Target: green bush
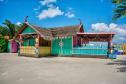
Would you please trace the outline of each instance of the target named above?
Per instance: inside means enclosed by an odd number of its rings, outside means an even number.
[[[0,53],[5,52],[7,48],[7,44],[4,38],[0,38]]]

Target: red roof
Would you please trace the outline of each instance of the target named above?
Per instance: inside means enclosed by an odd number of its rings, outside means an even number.
[[[23,26],[22,29],[19,30],[18,34],[19,34],[28,26],[29,26],[33,29],[38,33],[40,34],[40,36],[46,37],[47,36],[51,38],[54,37],[63,36],[76,35],[78,31],[79,33],[81,29],[82,33],[83,31],[84,33],[83,26],[82,24],[73,26],[66,26],[62,27],[50,28],[45,28],[33,25],[32,25],[27,22],[24,24],[24,28]]]
[[[82,33],[78,32],[77,34],[116,34],[113,32],[100,32],[94,33],[90,32],[86,33]]]
[[[78,31],[77,35],[89,37],[94,37],[98,36],[101,37],[105,37],[112,36],[112,37],[116,34],[112,32],[108,33],[110,32],[104,32],[92,33],[79,33]]]

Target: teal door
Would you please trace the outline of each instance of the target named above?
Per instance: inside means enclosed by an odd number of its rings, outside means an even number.
[[[9,52],[11,52],[11,42],[9,40],[7,50]]]
[[[52,44],[52,54],[57,55],[65,55],[63,56],[68,55],[72,55],[72,37],[67,37],[65,38],[57,38],[53,39]]]

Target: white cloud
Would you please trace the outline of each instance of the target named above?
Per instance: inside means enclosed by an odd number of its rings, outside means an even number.
[[[63,16],[61,15],[68,17],[68,18],[72,18],[75,17],[75,13],[74,15],[73,10],[72,8],[68,8],[67,12],[66,10],[61,10],[55,3],[59,0],[42,0],[40,1],[39,1],[41,5],[40,5],[36,8],[33,9],[37,15],[37,16],[40,20],[43,19],[49,18],[53,18],[57,16]],[[46,7],[48,9],[44,9],[40,12],[42,6]]]
[[[118,25],[114,23],[111,23],[108,25],[104,23],[95,23],[97,24],[92,24],[91,27],[93,31],[94,29],[94,32],[113,32],[121,34],[122,32],[122,34],[126,34],[126,30],[124,29],[126,26],[123,28]]]
[[[71,18],[75,17],[75,14],[69,11],[66,13],[65,12],[65,16],[69,18]]]
[[[56,2],[58,0],[43,0],[39,2],[42,4],[40,5],[48,5],[48,4]]]
[[[97,24],[93,24],[91,25],[93,30],[100,32],[107,31],[108,27],[108,25],[104,23],[95,23]]]
[[[21,23],[22,22],[17,22],[16,25],[20,25]]]
[[[111,23],[108,25],[104,23],[95,23],[97,24],[92,24],[91,26],[92,32],[114,32],[115,33],[114,42],[126,42],[126,26],[121,26],[117,24],[113,23]]]
[[[47,10],[43,10],[38,16],[38,17],[40,20],[43,19],[49,18],[53,18],[57,16],[60,16],[64,14],[64,12],[63,12],[58,8],[60,7],[56,7],[54,8],[48,8]]]
[[[44,6],[48,8],[43,10],[38,14],[37,18],[38,17],[41,21],[41,19],[51,18],[55,18],[53,17],[64,15],[64,12],[59,9],[59,7],[54,4],[57,0],[41,0],[40,2],[42,6]],[[37,11],[39,10],[35,9],[33,9]],[[39,7],[39,9],[40,9],[40,8]],[[37,14],[37,13],[36,12],[36,14]]]
[[[70,6],[65,14],[66,17],[70,18],[74,18],[75,16],[73,9],[74,8],[70,8]]]
[[[53,5],[55,4],[48,4],[47,7],[50,8],[54,8],[57,7]]]

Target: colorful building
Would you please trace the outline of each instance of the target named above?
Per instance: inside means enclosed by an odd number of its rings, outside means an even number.
[[[114,46],[117,51],[117,54],[120,55],[126,55],[126,43],[121,43],[123,44],[115,44]]]
[[[53,28],[43,28],[33,25],[32,25],[27,22],[23,25],[25,26],[18,32],[18,34],[20,41],[20,48],[19,55],[21,55],[37,57],[53,55],[64,56],[89,56],[104,57],[108,57],[110,53],[111,49],[111,45],[112,39],[114,35],[114,33],[85,33],[83,27],[83,25],[81,24],[73,26],[69,26]]]
[[[30,25],[30,24],[26,22],[24,25],[24,26],[20,31],[19,29],[18,36],[18,37],[20,41],[20,46],[19,55],[30,56],[34,57],[47,56],[51,54],[51,40],[52,36],[51,32],[46,29],[42,28],[32,25]]]
[[[18,49],[18,43],[13,39],[12,39],[8,41],[8,49],[7,47],[8,52],[13,53],[17,53]]]

